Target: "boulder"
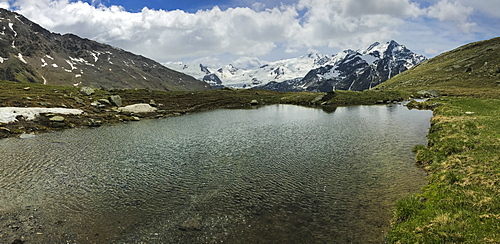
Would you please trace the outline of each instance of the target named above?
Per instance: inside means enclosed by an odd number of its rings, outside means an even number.
[[[107,99],[100,99],[97,101],[101,104],[110,105],[112,105],[110,101]]]
[[[154,106],[152,107],[157,107],[157,105],[155,101],[156,100],[150,99],[149,105]]]
[[[254,105],[259,105],[259,102],[257,100],[252,100],[250,103],[250,105],[256,106]]]
[[[425,98],[433,97],[437,97],[438,95],[438,93],[434,90],[432,89],[428,91],[422,90],[424,91],[418,91],[420,92],[416,93],[422,97],[427,97]]]
[[[148,104],[144,104],[144,103],[142,104],[135,104],[124,107],[122,107],[118,108],[119,111],[125,113],[147,113],[156,112],[157,108],[155,108]]]
[[[121,107],[122,105],[122,98],[118,95],[113,95],[109,97],[109,102],[114,106]]]
[[[89,96],[95,93],[95,90],[93,88],[87,87],[82,87],[80,90],[81,93],[85,95]]]
[[[100,127],[102,125],[102,121],[93,119],[94,118],[89,118],[88,122],[88,126],[91,127]]]
[[[55,117],[51,117],[49,120],[52,122],[56,122],[61,123],[65,121],[65,118],[61,116],[53,116]]]

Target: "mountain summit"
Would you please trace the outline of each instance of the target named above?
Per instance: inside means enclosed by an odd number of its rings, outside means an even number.
[[[54,85],[77,86],[92,86],[98,88],[146,88],[158,90],[199,90],[210,89],[209,85],[192,77],[170,69],[150,59],[104,44],[69,34],[62,35],[50,32],[19,14],[0,8],[0,79],[16,81],[22,81]]]
[[[303,78],[280,83],[278,82],[271,82],[259,88],[265,89],[284,91],[314,91],[325,92],[338,89],[341,90],[351,90],[360,91],[369,89],[414,66],[426,60],[424,56],[413,53],[404,46],[393,41],[382,44],[377,42],[369,46],[367,49],[355,51],[351,50],[346,50],[334,56],[328,64],[315,69],[310,70]]]

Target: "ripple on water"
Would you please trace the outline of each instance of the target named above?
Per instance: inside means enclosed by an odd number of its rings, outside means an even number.
[[[43,209],[47,217],[43,224],[56,233],[50,237],[30,237],[37,242],[62,241],[56,238],[58,230],[71,234],[74,240],[99,242],[206,243],[223,241],[232,243],[301,242],[345,242],[360,243],[381,242],[388,227],[392,204],[395,200],[419,189],[423,183],[423,173],[414,166],[411,148],[417,144],[425,144],[431,111],[409,111],[401,106],[373,106],[339,108],[334,112],[328,114],[316,109],[280,105],[251,110],[221,110],[180,117],[92,129],[77,129],[41,135],[29,140],[10,139],[0,140],[0,152],[3,162],[0,166],[0,194],[7,196],[0,200],[0,211],[8,212],[30,205]]]

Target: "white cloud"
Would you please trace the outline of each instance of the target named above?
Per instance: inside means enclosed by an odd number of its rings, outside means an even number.
[[[145,8],[133,14],[118,6],[104,6],[100,0],[91,0],[91,4],[81,1],[59,0],[0,0],[0,6],[10,7],[51,31],[62,33],[73,33],[83,37],[103,42],[152,58],[161,62],[184,59],[195,59],[208,56],[215,57],[232,57],[236,59],[241,56],[260,57],[274,55],[276,59],[294,54],[300,55],[309,50],[323,50],[330,48],[332,54],[345,48],[358,48],[365,47],[375,41],[383,41],[399,37],[409,42],[420,42],[415,29],[425,30],[426,44],[432,44],[432,39],[438,37],[442,42],[440,46],[423,47],[417,44],[422,52],[427,49],[432,54],[436,50],[442,50],[447,40],[454,45],[460,34],[469,35],[478,29],[471,19],[475,14],[486,13],[491,18],[499,18],[500,1],[494,0],[324,0],[261,0],[257,2],[248,0],[231,0],[232,6],[247,6],[222,10],[217,7],[192,13],[179,10],[172,11],[156,10]],[[256,65],[255,59],[240,59],[241,65]],[[425,3],[428,8],[421,7],[418,3]],[[410,47],[411,43],[401,42]],[[459,40],[467,40],[462,36]]]
[[[8,0],[0,0],[0,8],[9,9],[10,9],[10,4]]]
[[[306,45],[309,47],[327,45],[332,48],[336,47],[361,46],[369,45],[375,41],[387,39],[395,34],[395,27],[403,23],[405,18],[414,18],[424,13],[417,5],[406,0],[380,0],[376,1],[370,0],[301,0],[298,4],[298,8],[307,11],[302,31],[305,34],[300,37],[305,39],[295,40],[298,45]]]
[[[246,69],[257,68],[263,65],[263,63],[256,57],[241,57],[231,63],[236,67],[244,68]]]
[[[450,2],[447,0],[442,0],[434,5],[428,8],[428,17],[436,18],[442,21],[452,21],[456,23],[462,31],[466,32],[470,32],[472,27],[477,25],[468,21],[470,17],[474,10],[472,7],[467,7],[456,1],[454,2]]]

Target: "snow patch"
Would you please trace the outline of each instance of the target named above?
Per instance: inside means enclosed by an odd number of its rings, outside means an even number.
[[[379,59],[379,58],[376,57],[369,54],[367,55],[365,55],[361,56],[362,59],[366,61],[369,65],[373,64],[375,61]]]
[[[74,65],[70,60],[64,60],[70,65],[71,69],[72,70],[76,70],[77,69]]]
[[[17,56],[19,60],[26,64],[27,64],[26,60],[24,59],[21,53],[18,53],[18,56]]]
[[[45,67],[49,64],[44,60],[46,59],[41,58],[42,65],[41,66],[41,67]]]
[[[0,57],[0,63],[4,63],[3,62],[8,60],[8,58],[6,58]]]
[[[340,76],[340,72],[333,68],[331,69],[326,73],[321,75],[321,74],[316,75],[320,78],[320,79],[325,80],[336,78]]]
[[[57,68],[58,66],[58,65],[54,63],[53,65],[52,63],[52,67]]]
[[[97,53],[91,52],[91,54],[94,58],[94,60],[95,64],[98,60],[99,59],[98,55],[95,54]]]
[[[13,26],[14,28],[14,24],[10,22],[9,24],[8,24],[10,28],[14,33],[14,40],[12,41],[12,45],[10,45],[14,48],[16,48],[15,45],[15,38],[16,38],[18,34],[14,29]]]
[[[77,58],[69,57],[71,61],[86,64],[84,65],[94,66],[95,66],[95,65],[82,58]],[[76,69],[75,67],[74,69]]]
[[[54,60],[54,58],[48,55],[46,55],[46,57],[52,60]]]
[[[16,117],[20,115],[24,116],[28,120],[33,120],[37,116],[42,113],[66,114],[78,115],[83,113],[83,111],[78,109],[54,108],[44,108],[34,107],[30,108],[10,107],[0,107],[0,123],[8,123],[17,121]]]

